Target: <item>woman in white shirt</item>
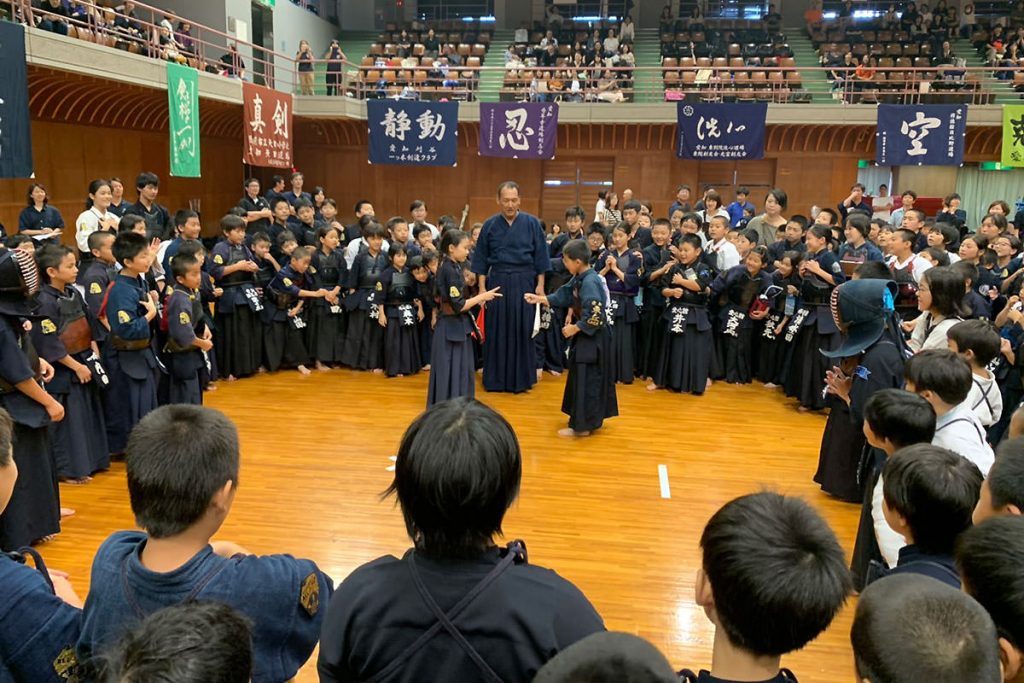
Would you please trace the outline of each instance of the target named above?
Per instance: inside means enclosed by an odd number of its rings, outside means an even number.
[[[912,322],[913,330],[908,346],[916,353],[923,350],[948,348],[947,335],[949,329],[961,321],[962,303],[965,294],[963,278],[949,267],[934,267],[929,269],[921,276],[918,292],[918,308],[923,314]]]
[[[704,199],[705,208],[696,213],[700,218],[702,225],[708,224],[713,216],[722,216],[731,222],[729,212],[723,208],[721,198],[717,192],[712,190],[707,193]]]
[[[633,43],[635,40],[635,26],[630,15],[626,15],[621,26],[620,35],[620,43]]]
[[[104,230],[116,233],[119,221],[118,217],[108,211],[112,200],[112,192],[110,183],[103,179],[98,179],[91,182],[88,189],[87,209],[78,216],[75,222],[76,228],[76,243],[80,251],[84,254],[90,253],[88,242],[89,235],[99,230]]]

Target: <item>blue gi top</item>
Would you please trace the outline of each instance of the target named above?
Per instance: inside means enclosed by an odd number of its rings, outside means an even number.
[[[118,273],[109,294],[106,313],[111,333],[118,338],[126,340],[141,340],[150,338],[150,323],[145,317],[145,308],[139,303],[148,296],[148,286],[139,278]]]
[[[564,308],[574,307],[574,300],[578,301],[580,308],[579,314],[574,323],[584,334],[593,335],[604,326],[607,321],[605,316],[606,292],[602,277],[592,268],[576,275],[556,292],[547,297],[549,305],[553,307]]]
[[[531,271],[538,275],[548,272],[550,265],[547,243],[539,219],[529,214],[520,211],[510,225],[502,213],[493,216],[484,223],[471,259],[471,270],[479,275],[487,275],[491,268],[513,271]]]
[[[253,683],[278,683],[292,678],[312,653],[318,639],[326,605],[333,591],[333,581],[311,561],[284,555],[219,557],[209,545],[179,568],[163,574],[143,567],[140,557],[147,540],[145,532],[119,531],[110,536],[97,551],[92,567],[90,592],[85,606],[78,652],[83,660],[109,646],[149,615],[165,607],[192,599],[222,602],[234,608],[252,622]]]
[[[67,604],[55,595],[51,585],[41,572],[6,554],[0,554],[0,681],[22,681],[66,683],[70,675],[76,674],[77,662],[74,648],[79,636],[81,625],[81,611]]]

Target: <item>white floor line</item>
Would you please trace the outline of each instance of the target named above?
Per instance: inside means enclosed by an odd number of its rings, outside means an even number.
[[[667,466],[663,464],[658,464],[658,472],[660,487],[660,494],[662,499],[671,499],[671,494],[668,476]]]

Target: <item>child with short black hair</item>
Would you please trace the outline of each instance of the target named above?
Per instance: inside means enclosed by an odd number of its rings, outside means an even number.
[[[652,377],[664,338],[661,327],[667,301],[661,292],[660,280],[671,268],[675,261],[670,249],[671,227],[667,219],[656,219],[651,228],[652,244],[644,248],[642,253],[643,265],[641,280],[644,292],[640,326],[638,364],[638,377],[648,380]]]
[[[393,242],[388,252],[390,264],[381,275],[380,282],[382,286],[381,299],[378,306],[378,322],[385,329],[384,340],[384,367],[387,377],[398,377],[419,373],[421,362],[417,325],[425,316],[417,295],[418,291],[415,280],[407,267],[408,253],[404,244]]]
[[[239,479],[239,445],[236,427],[222,413],[200,406],[176,405],[159,408],[140,422],[130,437],[127,454],[127,483],[132,510],[141,531],[119,531],[110,536],[97,551],[91,572],[91,587],[84,613],[78,652],[83,659],[103,651],[149,615],[165,607],[190,600],[214,600],[232,606],[253,623],[253,681],[257,683],[287,680],[294,676],[316,646],[326,604],[334,588],[331,580],[313,562],[284,555],[254,556],[232,542],[210,542],[229,514]]]
[[[793,251],[806,254],[806,246],[803,241],[808,225],[808,219],[801,215],[795,215],[789,218],[785,226],[783,239],[775,242],[768,246],[768,269],[773,270],[779,269],[784,252]]]
[[[74,285],[78,274],[76,254],[68,247],[58,244],[45,244],[37,253],[40,274],[45,284],[35,298],[37,318],[31,331],[33,343],[41,357],[55,367],[54,378],[44,386],[65,408],[65,419],[50,426],[51,446],[59,478],[68,483],[84,483],[90,481],[92,473],[109,468],[109,452],[101,393],[109,384],[109,378],[99,361],[99,349],[93,338],[92,330],[97,326],[95,317]]]
[[[376,373],[382,373],[384,365],[384,330],[379,323],[379,308],[383,303],[383,287],[380,281],[381,275],[388,265],[387,255],[382,252],[385,236],[385,229],[379,223],[369,223],[363,230],[363,239],[366,243],[366,249],[360,248],[349,271],[347,280],[348,294],[343,301],[348,312],[348,325],[342,361],[348,367],[360,370],[371,370]]]
[[[58,572],[49,573],[39,554],[25,547],[19,552],[0,552],[0,672],[0,679],[14,681],[41,681],[59,683],[78,679],[79,669],[74,649],[79,637],[82,602],[65,576]],[[0,514],[7,508],[17,483],[18,471],[13,455],[16,425],[6,410],[0,406]],[[27,555],[33,559],[35,569],[26,564]]]
[[[799,268],[804,252],[794,251],[786,251],[778,261],[778,265],[772,275],[772,284],[777,290],[774,296],[769,296],[769,312],[763,323],[758,341],[757,377],[769,390],[778,387],[783,381],[782,373],[784,368],[789,343],[793,337],[783,335],[797,307],[801,284]]]
[[[973,522],[977,524],[990,517],[1002,515],[1011,515],[1018,516],[1024,514],[1024,439],[1010,435],[1010,439],[1001,443],[997,449],[995,460],[982,485],[979,500],[973,515]]]
[[[988,612],[995,624],[1003,669],[1002,680],[1011,683],[1019,683],[1024,675],[1024,572],[1020,571],[1024,563],[1024,517],[1013,515],[989,519],[980,523],[963,533],[958,541],[956,551],[957,564],[963,576],[965,592],[979,602]]]
[[[605,251],[608,234],[604,226],[600,223],[595,222],[590,225],[587,232],[587,242],[591,252],[589,263],[592,268],[596,266],[599,258]]]
[[[608,369],[615,383],[632,384],[636,367],[635,341],[640,318],[635,300],[639,291],[643,257],[629,246],[630,235],[626,223],[620,223],[611,229],[611,247],[603,254],[595,268],[605,280],[609,295],[609,320],[612,339],[612,362]]]
[[[955,588],[961,587],[952,554],[957,536],[971,525],[972,513],[978,501],[983,477],[977,466],[953,451],[929,444],[917,444],[898,450],[888,461],[882,470],[884,500],[883,513],[890,527],[906,539],[907,545],[900,549],[897,565],[887,569],[873,562],[868,578],[868,584],[884,576],[895,574],[919,574],[939,580]]]
[[[437,302],[434,295],[434,287],[433,276],[426,262],[430,260],[436,261],[436,255],[430,254],[425,256],[421,254],[409,258],[407,266],[416,283],[416,294],[420,301],[424,315],[423,319],[418,322],[417,329],[421,358],[421,369],[430,370],[433,337],[433,333],[437,322]]]
[[[966,294],[963,302],[964,316],[977,319],[990,320],[992,316],[992,302],[978,291],[978,285],[980,274],[978,266],[970,261],[961,260],[951,265],[951,269],[964,279]],[[986,286],[985,292],[989,291]]]
[[[736,498],[718,510],[704,528],[700,542],[703,553],[702,566],[696,577],[696,600],[715,627],[711,672],[701,671],[699,677],[691,671],[680,672],[686,681],[706,683],[746,680],[781,682],[795,679],[789,671],[779,668],[782,655],[802,648],[828,627],[852,591],[841,545],[825,521],[804,500],[763,491]]]
[[[223,290],[223,295],[216,300],[214,318],[214,346],[219,371],[229,381],[256,373],[262,362],[262,327],[258,315],[263,312],[264,305],[255,277],[259,267],[251,250],[246,245],[246,224],[243,218],[227,215],[221,219],[220,226],[225,239],[212,248],[209,272],[217,286]],[[264,233],[258,233],[252,237],[252,243],[269,243]]]
[[[937,582],[905,575],[888,577],[868,587],[860,597],[851,631],[857,679],[865,683],[900,683],[923,681],[934,683],[1002,683],[997,633],[992,620],[981,605],[965,593]]]
[[[157,360],[151,345],[151,322],[157,317],[157,307],[150,295],[149,285],[144,277],[152,265],[154,255],[145,236],[134,232],[124,232],[117,235],[113,245],[113,256],[122,267],[109,291],[106,309],[111,335],[105,366],[111,380],[107,398],[113,409],[107,416],[116,415],[116,419],[107,423],[109,446],[112,453],[124,453],[130,431],[140,419],[157,407]]]
[[[164,315],[166,321],[167,337],[163,352],[164,363],[168,371],[166,383],[166,403],[202,405],[202,386],[200,382],[200,370],[206,366],[205,354],[213,348],[212,333],[206,323],[202,300],[199,290],[203,274],[199,260],[193,256],[179,253],[170,262],[174,285],[166,302]]]
[[[320,225],[315,232],[316,249],[313,253],[309,270],[314,288],[326,290],[327,295],[313,302],[308,317],[309,323],[307,333],[309,351],[318,370],[325,371],[340,365],[343,354],[347,319],[341,302],[348,275],[348,270],[343,251],[340,247],[342,236],[340,231],[328,225]]]
[[[264,292],[267,304],[263,313],[266,336],[264,342],[265,363],[268,370],[275,371],[283,365],[294,366],[302,376],[311,372],[306,366],[309,361],[309,354],[304,337],[306,323],[303,313],[305,299],[323,298],[328,293],[323,289],[317,289],[307,274],[312,256],[312,247],[297,247],[291,254],[289,263],[281,268]]]
[[[904,371],[906,389],[920,395],[931,404],[936,414],[936,431],[933,444],[947,448],[963,456],[978,466],[983,475],[987,474],[994,458],[992,450],[986,440],[983,426],[966,401],[971,389],[973,376],[968,361],[947,349],[918,352],[907,361]]]
[[[1003,408],[1001,393],[995,377],[988,367],[1000,353],[1001,337],[990,321],[974,319],[960,322],[949,329],[947,341],[950,350],[959,354],[968,361],[972,372],[972,385],[966,401],[983,426],[987,428],[1000,420]]]
[[[5,242],[8,249],[25,251],[30,254],[34,254],[36,250],[34,240],[29,236],[22,233],[17,233],[7,238]]]
[[[247,619],[226,604],[215,602],[191,601],[164,608],[150,615],[112,647],[90,664],[97,681],[104,683],[121,683],[125,681],[166,680],[216,681],[220,683],[250,683],[253,668],[251,625]]]
[[[760,246],[751,246],[741,263],[718,275],[709,287],[712,300],[720,296],[723,301],[716,316],[719,329],[717,353],[721,359],[724,379],[729,384],[749,384],[753,375],[754,355],[753,332],[756,323],[765,319],[768,312],[766,308],[751,312],[751,305],[773,282],[767,267],[767,248]],[[756,231],[751,230],[752,236],[756,244]]]
[[[876,392],[865,402],[863,432],[869,447],[861,461],[857,477],[865,485],[859,523],[851,565],[856,590],[864,588],[871,561],[885,561],[888,566],[894,566],[898,560],[898,552],[905,544],[904,538],[889,527],[883,512],[883,487],[881,472],[886,461],[899,449],[919,443],[931,443],[935,430],[935,412],[928,402],[916,394],[900,389],[890,388]]]

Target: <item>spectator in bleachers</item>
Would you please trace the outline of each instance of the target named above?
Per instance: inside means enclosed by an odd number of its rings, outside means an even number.
[[[191,23],[184,21],[179,21],[178,26],[175,32],[175,39],[181,51],[186,57],[191,58],[195,56],[195,41],[191,34]]]
[[[696,3],[693,7],[686,23],[686,30],[692,33],[705,31],[705,19],[699,3]]]
[[[314,57],[308,41],[304,40],[300,40],[296,57],[300,90],[300,95],[313,95],[314,69],[313,61]]]
[[[555,4],[548,4],[546,11],[546,23],[552,30],[561,32],[563,26],[564,20],[558,8]]]
[[[899,20],[896,13],[896,8],[895,4],[889,4],[888,8],[880,20],[880,24],[883,29],[890,30],[897,30],[899,26]]]
[[[985,47],[985,53],[986,61],[992,66],[997,66],[1005,53],[1006,41],[1002,26],[997,25],[992,28]]]
[[[38,8],[44,14],[37,14],[37,28],[67,36],[68,34],[68,24],[66,20],[69,15],[68,11],[61,0],[40,0]]]
[[[912,29],[919,16],[916,6],[914,2],[908,2],[900,18],[900,30],[904,31],[909,33]]]
[[[1009,57],[1015,62],[1019,59],[1024,57],[1024,25],[1018,25],[1016,32],[1008,46]]]
[[[557,48],[558,44],[558,40],[554,35],[552,30],[547,30],[544,37],[541,40],[539,44],[540,49],[543,50],[550,46],[554,46]]]
[[[665,4],[659,17],[659,29],[661,33],[675,33],[675,20],[672,13],[672,8],[670,4]]]
[[[423,42],[424,48],[424,56],[431,57],[437,57],[440,51],[440,43],[436,37],[434,29],[429,29],[426,37]]]
[[[447,60],[447,64],[458,67],[463,65],[462,57],[458,54],[454,45],[450,43],[445,46],[443,57]]]
[[[342,62],[348,59],[340,47],[339,41],[336,39],[331,41],[330,45],[324,57],[328,61],[327,66],[326,83],[328,96],[344,94],[342,90]]]
[[[940,51],[930,59],[932,66],[951,65],[955,65],[957,60],[957,55],[953,52],[950,41],[946,40],[942,42]]]
[[[180,47],[176,41],[171,30],[164,26],[159,26],[157,39],[159,48],[159,55],[161,59],[178,63],[183,64],[187,61],[186,57],[181,53]]]
[[[605,58],[616,56],[618,54],[619,46],[619,41],[616,35],[616,32],[614,28],[610,28],[606,37],[603,42],[603,48]]]
[[[554,67],[558,61],[557,49],[555,45],[549,44],[546,48],[542,49],[537,56],[538,65],[542,67]]]
[[[767,12],[764,18],[765,30],[772,36],[776,35],[780,32],[782,25],[782,17],[774,4],[769,4]]]
[[[855,82],[854,89],[865,90],[870,88],[875,77],[877,69],[877,59],[872,56],[866,56],[863,61],[856,69],[854,73]]]
[[[628,13],[623,19],[620,31],[620,41],[623,43],[632,44],[635,40],[635,26],[631,16]]]
[[[1009,25],[1013,27],[1019,27],[1024,25],[1024,0],[1018,0],[1010,14],[1010,21]]]
[[[241,56],[238,52],[236,43],[229,43],[228,50],[220,59],[224,75],[230,78],[244,79],[245,75],[245,63]]]
[[[519,27],[515,30],[513,40],[518,45],[528,44],[529,40],[529,31],[527,22],[522,22]]]
[[[117,15],[114,23],[115,29],[126,41],[138,43],[143,37],[141,26],[138,22],[135,15],[135,4],[129,1],[125,3],[120,14]]]
[[[975,8],[973,2],[968,2],[963,7],[960,16],[960,37],[966,39],[971,37],[975,29],[977,18],[975,12]]]
[[[514,44],[509,44],[504,54],[504,62],[507,68],[510,65],[517,65],[522,63]]]

